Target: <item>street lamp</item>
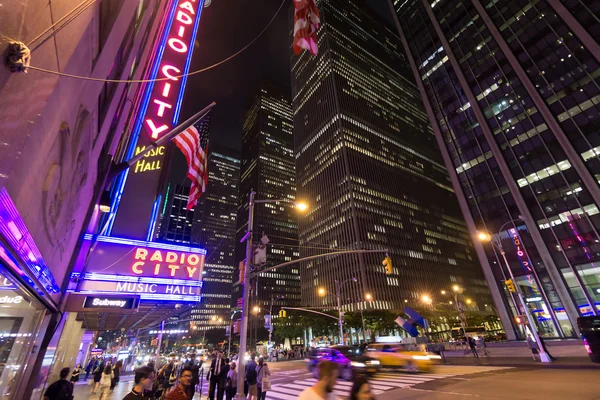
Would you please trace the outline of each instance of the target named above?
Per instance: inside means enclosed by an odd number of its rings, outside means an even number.
[[[272,336],[273,330],[273,326],[272,309],[274,301],[275,300],[283,299],[286,296],[280,295],[282,296],[275,297],[271,296],[271,298],[269,310],[269,334],[268,345],[267,347],[271,346]]]
[[[248,204],[248,219],[247,232],[240,242],[246,242],[246,253],[243,282],[242,307],[242,319],[240,337],[239,355],[238,360],[239,364],[238,371],[238,382],[244,382],[245,374],[245,361],[244,357],[247,345],[248,321],[248,315],[249,281],[251,272],[252,244],[254,217],[254,208],[256,203],[271,203],[284,202],[293,203],[299,211],[307,211],[308,205],[302,202],[295,202],[289,198],[279,199],[255,200],[256,192],[251,191],[249,195]],[[236,396],[237,400],[245,399],[244,389],[244,385],[239,384]]]
[[[343,326],[343,317],[341,303],[341,289],[344,284],[351,281],[353,282],[357,282],[357,277],[353,277],[341,282],[336,279],[334,281],[336,285],[336,293],[338,313],[338,318],[340,341],[342,345],[344,345]],[[318,289],[318,294],[321,298],[328,294],[325,288],[322,287]]]
[[[516,282],[513,272],[507,260],[505,251],[504,251],[500,237],[500,233],[507,224],[512,223],[517,220],[511,220],[502,225],[497,235],[493,235],[487,231],[478,231],[478,238],[483,242],[490,242],[501,254],[512,281],[515,283],[515,287],[517,292],[517,296],[522,309],[526,316],[531,330],[537,343],[539,348],[540,360],[543,362],[551,362],[551,361],[547,353],[545,352],[541,343],[537,329],[530,314],[529,309],[525,302],[521,292],[520,287]],[[519,216],[519,220],[523,220],[523,216]]]
[[[432,300],[430,296],[426,295],[422,295],[421,299],[423,303],[430,305],[432,304]]]
[[[231,357],[231,346],[233,327],[233,319],[236,313],[241,312],[241,310],[235,310],[231,315],[230,319],[229,330],[229,334],[228,353],[228,357]]]
[[[466,326],[465,328],[466,322],[466,318],[464,314],[464,310],[462,305],[459,299],[459,295],[463,293],[464,289],[457,285],[453,285],[452,291],[441,290],[441,294],[444,295],[448,294],[452,296],[459,312],[461,324],[465,338],[467,337]],[[471,299],[466,299],[467,304],[471,304]],[[455,304],[451,301],[448,301],[450,305]]]

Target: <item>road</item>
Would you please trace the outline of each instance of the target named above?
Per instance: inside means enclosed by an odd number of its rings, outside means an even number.
[[[577,369],[544,369],[535,367],[525,368],[518,368],[491,366],[468,366],[445,365],[437,367],[433,374],[409,374],[398,372],[383,372],[370,379],[372,389],[378,400],[417,399],[421,400],[500,399],[513,399],[520,400],[547,399],[600,400],[600,382],[597,370]],[[295,400],[303,389],[314,384],[315,380],[307,370],[304,361],[288,361],[284,362],[269,363],[272,373],[272,390],[268,392],[267,399],[278,400]],[[98,400],[100,395],[90,395],[89,385],[78,384],[75,393],[75,400],[83,399]],[[131,390],[132,382],[121,382],[113,394],[106,400],[120,400]],[[342,399],[346,399],[352,383],[339,379],[334,392]],[[202,395],[196,394],[194,400],[207,399],[207,386],[204,380]]]

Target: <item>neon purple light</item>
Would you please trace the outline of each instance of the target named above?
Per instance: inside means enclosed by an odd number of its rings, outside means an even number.
[[[111,243],[151,248],[155,249],[170,250],[174,251],[192,253],[206,255],[206,250],[201,248],[192,247],[163,243],[142,241],[138,240],[123,238],[108,236],[97,236],[96,240],[99,242]],[[84,234],[84,240],[92,240],[95,236],[91,234]]]
[[[12,250],[12,252],[18,256],[18,260],[13,259],[10,255],[11,251],[8,251],[4,246],[0,246],[0,255],[17,274],[23,277],[27,275],[18,265],[22,265],[26,266],[28,271],[37,279],[47,292],[52,293],[59,293],[60,289],[55,280],[52,273],[46,265],[32,237],[7,191],[5,187],[0,190],[0,233]],[[25,279],[38,293],[42,294],[30,278]]]

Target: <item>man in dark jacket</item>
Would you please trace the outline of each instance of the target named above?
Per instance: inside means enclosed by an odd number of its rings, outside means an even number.
[[[210,400],[214,400],[214,394],[216,388],[217,390],[217,399],[222,400],[224,392],[224,385],[226,378],[227,371],[225,366],[227,365],[223,356],[222,352],[218,351],[216,357],[212,360],[209,371],[207,375],[207,379],[210,383],[208,395]]]
[[[63,368],[60,372],[60,379],[49,386],[44,394],[43,400],[71,400],[73,395],[73,386],[72,382],[68,381],[67,378],[70,372],[70,368],[66,367],[68,368]]]

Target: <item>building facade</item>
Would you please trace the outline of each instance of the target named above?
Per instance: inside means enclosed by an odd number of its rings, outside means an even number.
[[[382,261],[386,253],[329,257],[308,262],[301,268],[303,304],[314,306],[334,306],[335,296],[318,297],[318,287],[335,294],[337,282],[348,282],[341,288],[341,299],[347,309],[370,307],[378,309],[401,310],[405,305],[422,306],[423,295],[429,296],[434,302],[452,304],[439,293],[456,285],[465,288],[472,301],[468,308],[473,311],[491,311],[492,299],[479,265],[449,179],[407,64],[400,48],[400,41],[393,28],[374,14],[363,1],[321,0],[319,6],[323,24],[318,32],[319,55],[313,57],[306,52],[291,56],[295,148],[298,196],[311,204],[307,214],[299,219],[300,253],[302,257],[323,252],[358,249],[388,250],[393,262],[393,273],[387,276]],[[373,296],[373,302],[363,302],[367,292]]]
[[[68,78],[33,70],[25,74],[11,72],[4,62],[0,71],[0,266],[6,303],[0,315],[6,322],[2,336],[16,339],[3,339],[5,364],[17,366],[0,370],[0,397],[10,399],[41,399],[45,382],[55,380],[62,366],[73,366],[81,351],[87,353],[89,342],[81,321],[76,320],[76,314],[59,309],[82,234],[92,216],[98,214],[98,202],[110,159],[122,137],[127,134],[126,123],[134,107],[132,100],[144,85],[137,83],[103,82]],[[0,49],[3,55],[12,40],[19,40],[28,44],[31,55],[31,65],[57,72],[67,71],[73,75],[121,80],[145,78],[159,27],[170,2],[158,0],[130,2],[104,0],[100,2],[65,1],[51,4],[45,1],[32,1],[19,7],[1,7],[0,18],[3,22]]]
[[[237,151],[211,142],[209,146],[209,155],[208,164],[209,178],[207,190],[198,205],[199,211],[198,217],[199,223],[199,229],[197,233],[198,242],[207,252],[204,270],[201,303],[192,309],[191,314],[198,331],[214,327],[219,318],[226,324],[230,321],[231,297],[231,291],[235,267],[236,225],[240,172],[240,159]]]
[[[248,221],[248,198],[251,191],[256,192],[256,201],[285,199],[285,201],[260,204],[255,204],[253,242],[258,244],[265,234],[270,241],[266,246],[267,262],[259,267],[269,267],[298,258],[297,213],[293,204],[296,198],[295,165],[293,156],[292,115],[289,99],[283,88],[270,84],[263,84],[249,101],[243,125],[240,191],[238,203],[236,265],[235,281],[239,279],[239,264],[245,257],[245,244],[238,241],[246,234]],[[300,300],[300,288],[298,267],[292,266],[262,274],[252,283],[251,290],[250,309],[257,306],[267,310],[273,297],[274,313],[282,305],[293,306],[298,305]],[[237,306],[237,299],[241,297],[240,285],[234,285],[234,306]]]
[[[543,0],[515,2],[487,0],[441,1],[390,1],[402,40],[465,217],[471,237],[476,238],[478,231],[488,231],[498,241],[496,246],[476,243],[477,254],[484,268],[492,268],[494,276],[487,282],[503,292],[503,303],[515,316],[522,313],[503,283],[511,270],[533,316],[540,335],[548,337],[573,337],[577,332],[576,320],[579,315],[597,315],[600,304],[600,282],[595,264],[600,257],[599,176],[600,59],[598,7],[588,2]],[[506,253],[508,266],[504,263],[500,249]]]

